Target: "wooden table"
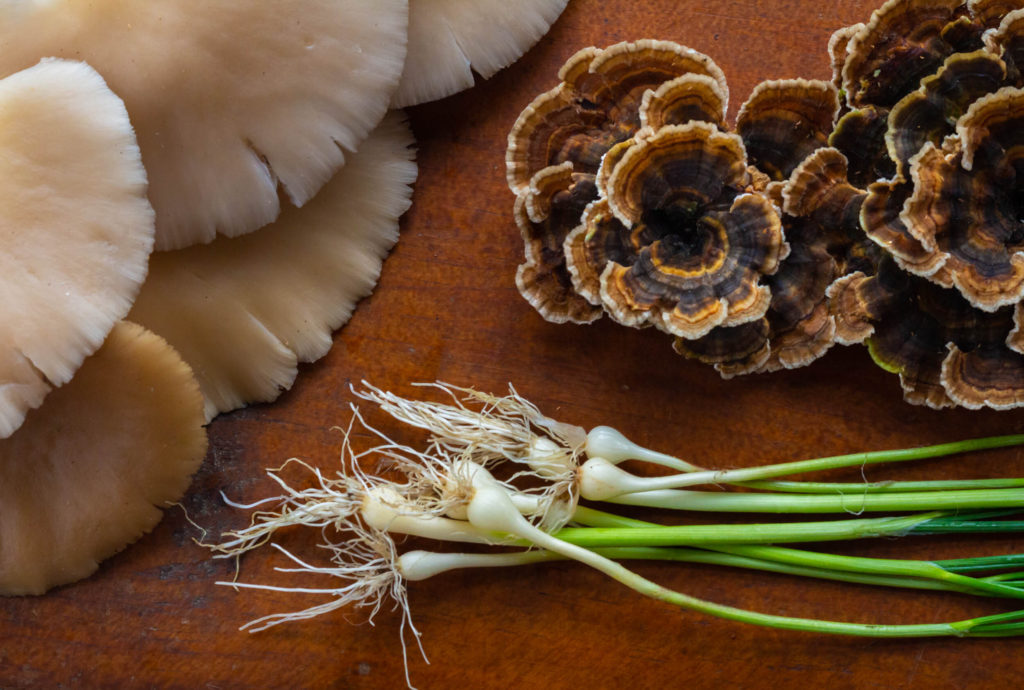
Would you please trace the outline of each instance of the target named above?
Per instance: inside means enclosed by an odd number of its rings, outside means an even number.
[[[504,178],[505,136],[520,111],[535,95],[555,85],[558,66],[580,47],[648,37],[671,39],[707,53],[723,67],[731,87],[730,118],[758,80],[796,76],[828,78],[827,40],[835,28],[866,19],[876,0],[573,0],[551,32],[520,62],[469,92],[409,111],[419,145],[420,179],[396,249],[386,262],[379,287],[338,334],[331,354],[303,370],[294,388],[273,405],[257,406],[215,419],[209,429],[212,448],[184,503],[192,519],[216,532],[245,520],[219,498],[222,488],[238,501],[256,500],[271,490],[261,471],[295,455],[327,467],[337,462],[341,435],[330,427],[348,420],[349,383],[362,379],[410,395],[410,382],[441,380],[501,393],[510,382],[551,416],[586,426],[610,422],[639,441],[714,466],[740,466],[871,449],[893,448],[1023,430],[1024,414],[929,410],[903,404],[897,379],[872,364],[864,348],[838,348],[805,370],[722,381],[714,371],[675,355],[663,333],[625,329],[606,320],[587,327],[545,323],[517,293],[513,278],[522,251]],[[714,619],[649,601],[580,566],[560,563],[500,572],[461,572],[410,585],[408,596],[430,665],[410,646],[410,677],[418,687],[516,688],[815,687],[957,688],[1013,686],[1024,668],[1021,641],[867,640],[771,631]],[[210,560],[181,510],[173,509],[153,532],[107,563],[91,579],[38,597],[0,600],[0,687],[354,687],[401,687],[404,683],[398,612],[383,610],[370,627],[359,610],[281,626],[253,635],[237,627],[259,615],[308,607],[309,597],[266,592],[236,592],[213,583],[233,577],[233,563]],[[862,621],[917,622],[952,620],[1006,609],[1005,603],[941,594],[903,593],[701,566],[645,564],[639,571],[702,598],[767,612]],[[886,471],[870,470],[868,477],[1020,476],[1024,469],[1020,451],[1010,450]],[[1023,549],[1009,539],[909,539],[845,546],[846,553],[946,557]],[[309,579],[272,572],[282,559],[268,551],[244,558],[240,578],[254,582],[307,583]],[[291,534],[287,545],[309,554],[312,540]],[[385,430],[406,441],[416,437],[376,417]]]

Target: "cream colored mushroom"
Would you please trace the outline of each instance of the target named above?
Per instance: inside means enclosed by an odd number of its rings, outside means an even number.
[[[332,343],[332,331],[347,321],[359,299],[373,290],[383,258],[398,237],[398,218],[410,205],[411,185],[416,176],[410,131],[401,114],[392,112],[368,138],[340,172],[303,209],[287,208],[275,224],[240,238],[220,238],[209,245],[153,254],[150,275],[129,317],[164,336],[194,368],[206,399],[207,417],[257,401],[270,401],[293,383],[299,362],[311,362],[326,354]]]
[[[154,234],[153,212],[146,198],[146,176],[125,107],[93,69],[81,62],[47,60],[0,80],[0,238],[0,296],[0,439],[10,436],[21,424],[27,411],[40,405],[51,388],[68,382],[85,357],[99,347],[113,325],[127,313],[144,277]]]
[[[125,102],[136,130],[150,182],[149,198],[157,212],[157,248],[169,249],[212,240],[218,232],[231,236],[247,233],[275,219],[280,211],[279,185],[293,204],[302,205],[343,165],[346,151],[353,151],[383,116],[404,64],[408,0],[334,0],[325,3],[312,0],[183,0],[173,3],[111,1],[0,2],[0,76],[22,69],[49,55],[85,60],[95,67]]]
[[[0,442],[0,594],[40,594],[53,587],[79,580],[95,571],[99,563],[151,529],[163,515],[160,508],[182,497],[207,450],[201,396],[190,370],[163,340],[135,324],[120,322],[102,347],[84,363],[71,382],[50,394],[41,408],[32,411],[17,432]]]
[[[474,86],[474,71],[485,79],[518,59],[547,32],[566,6],[568,0],[521,0],[514,2],[503,0],[410,0],[408,57],[398,90],[392,100],[393,107],[403,107],[439,99]]]

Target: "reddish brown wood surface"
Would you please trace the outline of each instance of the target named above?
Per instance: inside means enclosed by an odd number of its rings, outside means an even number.
[[[512,280],[522,252],[504,179],[505,136],[520,111],[535,95],[554,86],[557,69],[577,48],[645,37],[672,39],[708,53],[724,68],[731,90],[731,115],[759,79],[828,76],[827,40],[834,28],[866,18],[875,0],[573,0],[550,34],[520,62],[469,92],[409,112],[419,143],[420,176],[398,247],[386,262],[379,288],[336,337],[336,347],[323,361],[305,368],[294,388],[273,405],[253,407],[218,419],[210,426],[211,452],[184,503],[193,519],[215,532],[241,523],[240,513],[222,504],[220,490],[243,502],[271,491],[260,470],[295,455],[328,467],[337,460],[340,435],[330,427],[348,420],[349,384],[364,378],[400,393],[411,394],[410,382],[442,380],[500,393],[511,382],[550,415],[586,426],[610,422],[638,440],[715,466],[739,466],[862,450],[898,447],[1024,430],[1024,414],[928,410],[903,404],[897,380],[874,366],[862,348],[838,349],[804,370],[723,381],[712,370],[676,356],[663,333],[629,330],[604,321],[589,327],[547,324],[519,297]],[[457,573],[410,586],[411,607],[430,665],[410,649],[410,677],[419,688],[470,687],[495,688],[834,687],[938,688],[1013,687],[1024,668],[1021,641],[906,640],[878,641],[770,631],[717,620],[648,601],[579,566],[554,564],[507,572]],[[154,532],[103,565],[95,577],[38,598],[0,599],[0,687],[155,687],[202,688],[287,687],[401,687],[404,683],[398,613],[384,610],[369,627],[359,611],[285,625],[255,635],[237,631],[238,626],[258,616],[310,606],[308,596],[236,591],[213,584],[234,574],[230,562],[210,560],[180,510],[171,510]],[[773,613],[864,621],[917,622],[949,620],[1003,610],[1007,604],[950,595],[893,592],[704,567],[644,565],[640,571],[699,597]],[[1011,539],[905,539],[846,547],[847,553],[946,557],[1024,549]],[[1024,467],[1020,451],[1009,450],[867,476],[1021,476]],[[296,584],[309,579],[272,572],[282,561],[270,552],[253,554],[242,562],[242,580]],[[307,554],[312,542],[293,536],[288,545]],[[396,438],[415,437],[383,422]]]

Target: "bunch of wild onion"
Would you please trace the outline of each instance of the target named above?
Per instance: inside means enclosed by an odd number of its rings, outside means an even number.
[[[1024,563],[1024,554],[929,562],[851,557],[778,546],[784,544],[951,532],[1024,530],[1024,523],[1005,519],[1024,504],[1024,479],[862,483],[848,484],[779,480],[791,474],[939,456],[1024,443],[1024,435],[997,437],[905,450],[864,453],[732,470],[710,470],[637,446],[609,426],[586,430],[550,419],[513,391],[505,398],[434,383],[451,398],[444,403],[408,400],[366,385],[358,395],[401,421],[429,431],[430,439],[422,452],[399,444],[366,425],[356,408],[343,442],[343,468],[330,476],[299,460],[315,480],[309,489],[292,488],[276,469],[267,472],[284,493],[244,508],[274,507],[255,511],[249,527],[229,533],[213,547],[220,557],[236,556],[269,542],[280,529],[297,524],[321,529],[330,558],[329,565],[313,565],[272,542],[295,566],[281,570],[323,574],[334,578],[327,587],[296,589],[226,581],[230,586],[326,594],[326,601],[304,611],[270,615],[243,626],[256,631],[286,621],[308,618],[349,605],[368,607],[371,618],[389,598],[404,610],[403,625],[412,625],[404,584],[455,569],[523,565],[556,559],[574,559],[645,595],[707,614],[770,627],[875,637],[1004,636],[1024,634],[1024,610],[946,623],[863,624],[770,615],[703,601],[645,579],[623,565],[623,561],[651,559],[707,563],[860,583],[1024,599],[1024,574],[1012,571]],[[665,526],[635,520],[579,504],[579,498],[616,504],[701,511],[845,514],[841,519],[800,522]],[[500,547],[468,553],[400,551],[395,534]],[[618,465],[628,458],[669,468],[676,474],[646,478],[627,472]],[[380,439],[376,447],[357,453],[351,444],[352,428],[358,424]],[[371,475],[362,469],[375,461],[402,482]],[[862,517],[869,512],[902,513],[897,516]],[[722,491],[726,485],[743,486],[743,492]]]

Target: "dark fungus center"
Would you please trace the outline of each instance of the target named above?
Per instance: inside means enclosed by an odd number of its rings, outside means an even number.
[[[679,259],[706,256],[715,240],[716,234],[713,227],[706,222],[705,217],[709,206],[695,199],[679,199],[663,206],[645,209],[642,215],[642,221],[647,228],[653,241],[660,241],[663,246],[671,248],[671,253]]]

